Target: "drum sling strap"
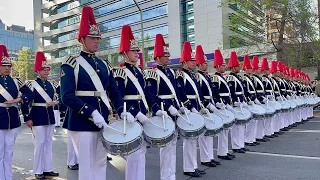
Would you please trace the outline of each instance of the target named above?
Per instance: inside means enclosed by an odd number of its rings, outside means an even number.
[[[200,83],[203,82],[206,84],[209,94],[210,97],[206,97],[204,98],[209,99],[213,102],[211,103],[214,103],[214,101],[212,97],[214,97],[212,95],[212,91],[210,86],[206,78],[200,73],[199,72],[200,82]]]
[[[161,70],[157,69],[156,72],[165,82],[173,95],[174,95],[174,98],[178,106],[180,107],[179,101],[178,101],[175,90],[171,82],[168,78]]]
[[[35,81],[34,81],[31,83],[33,88],[37,91],[46,102],[47,103],[54,101],[51,99],[51,98],[41,86]]]
[[[187,73],[183,72],[184,74],[185,80],[186,78],[187,82],[188,80],[194,90],[196,94],[198,102],[199,102],[200,105],[201,103],[199,95],[198,90],[194,82],[191,78]]]

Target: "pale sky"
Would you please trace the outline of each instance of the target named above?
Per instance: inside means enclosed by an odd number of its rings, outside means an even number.
[[[33,0],[0,0],[0,18],[7,26],[11,26],[13,24],[23,26],[25,26],[27,30],[32,30],[34,29],[33,22]]]

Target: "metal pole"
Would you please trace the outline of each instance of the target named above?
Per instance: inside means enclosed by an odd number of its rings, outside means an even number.
[[[144,35],[143,20],[143,16],[142,12],[143,13],[140,7],[136,1],[137,0],[133,0],[138,9],[140,13],[140,19],[141,29],[141,33],[142,47],[141,46],[142,52],[142,57],[143,61],[142,62],[145,68],[146,66],[144,55]]]

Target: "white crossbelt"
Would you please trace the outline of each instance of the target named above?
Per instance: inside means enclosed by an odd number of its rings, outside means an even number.
[[[52,102],[52,99],[40,85],[35,81],[32,82],[32,87],[36,90],[47,103],[50,102]]]
[[[213,101],[210,103],[213,103],[214,102],[212,98],[212,91],[210,86],[206,78],[200,73],[199,72],[200,81],[205,83],[205,84],[207,87],[209,94],[209,96],[204,96],[205,99]]]
[[[0,84],[0,95],[4,97],[5,100],[6,98],[6,102],[7,101],[13,100],[13,98],[9,92]]]
[[[172,94],[170,95],[159,95],[159,98],[164,99],[172,99],[174,98],[178,106],[180,105],[178,100],[176,94],[175,90],[171,82],[165,74],[164,76],[164,74],[161,70],[157,69],[156,72],[165,82],[170,90]]]
[[[190,99],[197,99],[200,105],[201,101],[201,99],[200,101],[198,90],[194,82],[191,78],[187,73],[183,72],[184,73],[184,77],[185,77],[188,82],[189,80],[189,82],[194,90],[196,95],[187,95],[187,98]]]

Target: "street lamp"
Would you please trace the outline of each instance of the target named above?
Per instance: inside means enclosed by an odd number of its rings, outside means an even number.
[[[133,0],[138,9],[140,13],[140,19],[141,29],[141,33],[142,47],[141,46],[142,50],[142,54],[141,58],[144,60],[142,62],[145,67],[146,65],[144,55],[144,35],[143,20],[143,16],[142,12],[143,13],[140,7],[136,1],[137,0]]]

